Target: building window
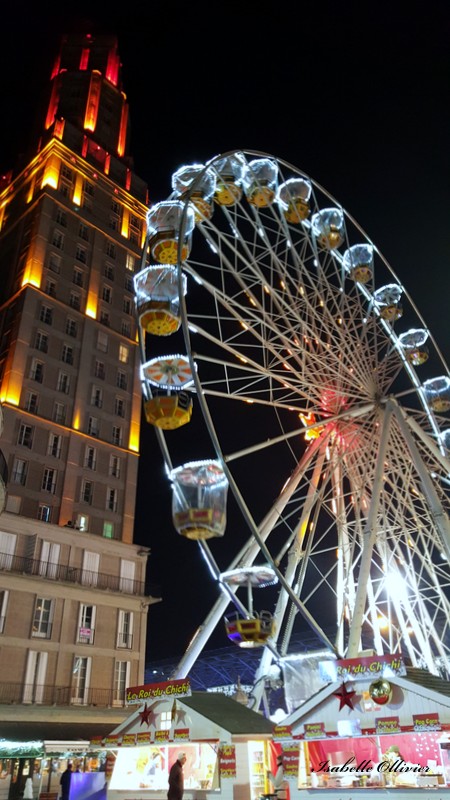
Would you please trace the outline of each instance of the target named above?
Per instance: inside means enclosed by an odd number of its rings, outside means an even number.
[[[113,705],[125,705],[125,693],[129,680],[129,662],[118,662],[115,663],[114,674],[113,703]]]
[[[40,311],[40,321],[46,324],[51,325],[52,325],[53,317],[53,309],[50,307],[43,305],[42,304]]]
[[[53,494],[55,493],[56,489],[57,471],[51,468],[45,468],[44,470],[41,487],[42,491],[47,491]]]
[[[123,390],[127,390],[127,377],[126,373],[120,370],[118,370],[116,379],[116,383],[117,387]]]
[[[66,164],[62,163],[61,166],[60,175],[67,180],[73,181],[73,170],[69,168]]]
[[[95,437],[99,437],[99,426],[98,419],[90,416],[88,422],[88,435]]]
[[[70,294],[69,299],[69,303],[70,307],[78,311],[81,309],[81,298],[79,294],[75,292],[71,291]]]
[[[82,484],[80,500],[86,503],[91,504],[93,495],[93,485],[92,481],[83,480]]]
[[[12,482],[21,485],[25,485],[26,481],[28,466],[28,462],[18,458],[14,459],[12,474]]]
[[[72,281],[76,286],[83,287],[84,283],[84,274],[82,270],[75,268],[73,272],[73,276]]]
[[[97,453],[95,448],[86,445],[84,460],[84,467],[88,469],[95,470],[96,468],[96,463]]]
[[[54,407],[53,418],[54,421],[59,424],[64,425],[66,420],[66,405],[59,403],[55,403]]]
[[[86,533],[89,529],[89,516],[88,516],[84,514],[78,514],[76,520],[76,529],[81,531]]]
[[[34,380],[37,382],[42,383],[44,374],[44,363],[36,359],[33,359],[32,361],[30,373],[30,379]]]
[[[56,222],[63,227],[67,227],[67,216],[66,212],[59,208],[58,207],[56,214]]]
[[[18,441],[17,443],[30,449],[31,449],[32,445],[34,429],[32,426],[22,423],[19,429]]]
[[[66,334],[76,338],[77,334],[77,324],[75,320],[68,318],[66,321],[66,325],[65,330]]]
[[[122,320],[121,327],[121,334],[126,337],[131,339],[131,326],[130,322]]]
[[[108,279],[112,281],[114,280],[114,269],[112,265],[106,264],[105,263],[104,270],[104,276]]]
[[[52,634],[52,627],[54,608],[54,600],[37,597],[35,606],[32,627],[32,636],[35,637],[50,639]]]
[[[100,554],[92,551],[85,550],[83,556],[83,561],[81,579],[81,584],[86,585],[93,587],[97,586],[100,560]]]
[[[118,648],[132,649],[133,627],[133,612],[129,611],[119,610],[118,620],[117,643]]]
[[[59,191],[62,196],[66,198],[68,198],[71,193],[72,185],[66,181],[60,180],[59,187]]]
[[[126,258],[126,263],[125,265],[127,270],[133,273],[134,273],[135,269],[135,256],[131,255],[132,254],[127,253]]]
[[[112,442],[114,445],[121,446],[122,444],[122,428],[119,426],[113,426],[112,431]]]
[[[48,657],[48,653],[42,650],[38,651],[29,650],[28,653],[22,699],[22,704],[32,703],[39,704],[44,702],[44,696]]]
[[[108,335],[102,331],[99,331],[97,335],[97,349],[101,351],[106,353],[108,350]]]
[[[102,310],[100,314],[100,320],[101,324],[106,325],[104,326],[110,327],[110,317],[109,312],[105,311]]]
[[[71,700],[73,704],[78,704],[82,705],[87,704],[88,700],[89,685],[91,669],[91,659],[89,658],[75,655],[72,673],[72,677]]]
[[[79,237],[85,241],[89,241],[89,231],[88,227],[84,224],[80,222],[78,233]]]
[[[125,276],[124,286],[126,291],[133,292],[134,289],[133,278],[129,276]]]
[[[54,580],[58,579],[60,574],[59,567],[61,545],[57,543],[53,543],[42,539],[39,566],[39,575]]]
[[[114,243],[109,241],[107,241],[105,247],[105,251],[107,256],[114,259],[116,258],[116,248]]]
[[[58,249],[63,251],[64,245],[64,235],[62,232],[57,229],[54,230],[52,241],[52,245]]]
[[[72,347],[66,344],[63,344],[62,353],[61,358],[63,362],[69,364],[69,365],[73,365],[74,361],[74,356],[73,354],[74,352]]]
[[[0,633],[3,633],[4,631],[6,616],[7,607],[8,603],[9,591],[7,590],[0,590]]]
[[[107,304],[111,304],[112,300],[112,291],[111,287],[107,286],[103,286],[102,291],[102,299],[103,301],[109,303]]]
[[[20,514],[21,504],[22,497],[16,496],[9,493],[7,494],[5,510],[10,513],[16,514]]]
[[[111,209],[115,214],[120,215],[121,213],[121,206],[117,201],[113,199],[111,203]]]
[[[115,414],[120,417],[123,418],[125,417],[125,401],[121,398],[116,397],[115,400]]]
[[[127,314],[131,314],[132,312],[132,302],[130,298],[125,297],[123,301],[123,312]]]
[[[89,196],[83,195],[82,204],[83,209],[92,212],[93,205],[92,200]]]
[[[96,606],[92,605],[88,605],[81,603],[79,617],[77,642],[85,644],[93,644],[94,642],[96,611]]]
[[[12,570],[13,562],[15,552],[17,537],[16,535],[3,532],[0,532],[0,569]]]
[[[110,215],[109,220],[109,228],[114,231],[120,230],[119,229],[120,225],[120,221],[118,217],[114,215]]]
[[[129,360],[129,347],[122,344],[120,344],[119,347],[119,361],[122,363],[127,364]]]
[[[56,458],[60,458],[62,446],[62,436],[57,434],[50,433],[49,437],[48,448],[48,455]]]
[[[102,408],[103,402],[103,394],[102,389],[99,388],[94,386],[92,389],[91,402],[91,404],[98,408]]]
[[[115,455],[111,455],[109,462],[109,474],[114,477],[119,478],[120,476],[121,459]]]
[[[47,354],[48,350],[48,335],[38,330],[36,334],[35,344],[35,348]]]
[[[116,489],[107,488],[107,494],[106,509],[113,512],[117,512],[117,500],[118,494]]]
[[[104,380],[105,378],[105,363],[98,360],[96,360],[95,365],[95,377]]]
[[[125,559],[121,559],[120,564],[120,576],[119,587],[120,591],[128,592],[133,594],[135,587],[135,562]]]
[[[53,279],[47,278],[45,285],[45,293],[50,296],[52,297],[56,297],[56,283]]]
[[[85,264],[87,263],[87,252],[86,248],[82,247],[81,245],[77,245],[76,247],[75,258],[82,263]]]
[[[105,521],[103,524],[103,537],[106,538],[113,539],[114,537],[114,527],[113,523]]]
[[[84,183],[83,189],[85,194],[89,196],[93,197],[95,192],[94,185],[85,180]]]
[[[48,265],[50,270],[55,273],[58,274],[60,273],[60,262],[61,260],[59,256],[53,253],[51,253],[49,257],[49,263]]]
[[[70,376],[66,373],[60,372],[58,377],[57,386],[57,390],[66,394],[70,393],[69,392],[70,386]]]
[[[52,522],[51,521],[51,508],[49,505],[40,503],[38,509],[37,518],[41,521],[48,523]]]
[[[91,404],[97,408],[101,409],[103,405],[103,393],[102,389],[95,387],[93,387],[91,399]]]
[[[29,413],[38,414],[38,395],[33,392],[28,392],[26,397],[25,408]]]

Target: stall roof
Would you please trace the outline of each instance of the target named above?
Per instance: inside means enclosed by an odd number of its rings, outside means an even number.
[[[412,667],[406,667],[406,679],[425,688],[446,696],[450,697],[450,681],[444,679],[440,677],[433,675],[426,670]]]
[[[406,670],[406,674],[402,676],[396,675],[388,678],[389,682],[406,690],[412,691],[412,685],[419,687],[422,691],[415,689],[415,694],[432,702],[437,702],[450,709],[450,681],[431,674],[427,670],[408,666]],[[283,720],[283,724],[295,726],[312,711],[322,703],[327,703],[333,694],[343,684],[351,684],[353,679],[349,678],[327,683],[313,694],[300,706],[292,712]]]
[[[273,729],[273,722],[260,714],[253,711],[242,704],[220,692],[193,692],[191,696],[182,698],[183,704],[214,723],[219,724],[233,735],[258,734],[270,734]]]
[[[184,706],[197,714],[202,718],[233,735],[271,735],[273,728],[272,721],[222,693],[218,692],[194,692],[189,696],[178,697],[177,702],[180,706]],[[140,731],[140,716],[139,707],[134,706],[135,710],[131,712],[129,717],[112,731],[109,731],[110,735],[120,735],[132,732],[134,727]],[[174,702],[170,699],[165,698],[168,704]]]

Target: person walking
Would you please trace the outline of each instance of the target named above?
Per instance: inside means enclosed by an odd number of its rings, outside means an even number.
[[[286,784],[284,776],[283,754],[277,754],[276,758],[277,768],[275,775],[269,770],[267,772],[267,776],[274,788],[274,792],[277,796],[278,800],[286,800],[287,797]]]
[[[186,755],[184,752],[180,752],[177,757],[177,759],[172,766],[169,773],[169,787],[167,795],[168,800],[183,800],[184,784],[184,780],[183,767],[186,761]]]
[[[72,764],[69,762],[66,769],[62,774],[60,779],[61,793],[61,800],[69,800],[70,790],[71,777],[72,773]]]

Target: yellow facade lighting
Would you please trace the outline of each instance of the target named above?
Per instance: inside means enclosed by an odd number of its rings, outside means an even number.
[[[59,157],[54,154],[50,154],[45,164],[43,176],[41,184],[41,189],[47,186],[56,189],[58,188],[59,177],[61,161]]]

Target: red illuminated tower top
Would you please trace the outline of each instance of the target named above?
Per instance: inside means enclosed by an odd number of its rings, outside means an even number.
[[[103,153],[123,159],[128,157],[128,136],[129,130],[128,105],[122,88],[120,72],[120,61],[117,49],[117,38],[112,35],[71,34],[62,38],[60,53],[56,60],[51,76],[52,87],[45,120],[45,131],[50,131],[56,125],[67,122],[79,131],[85,131],[84,149],[97,148],[100,160]]]

